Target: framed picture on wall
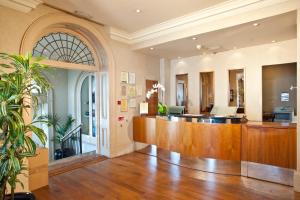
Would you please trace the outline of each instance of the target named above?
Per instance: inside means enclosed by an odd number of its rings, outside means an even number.
[[[125,85],[121,85],[121,95],[122,97],[126,97],[127,95],[127,85],[123,84]]]
[[[129,99],[128,106],[130,108],[135,108],[137,103],[135,98],[131,98],[133,99]]]
[[[128,83],[131,84],[135,84],[136,82],[136,78],[135,73],[129,73],[128,76]]]
[[[126,83],[127,85],[128,81],[128,72],[121,72],[121,78],[120,76],[121,83]]]
[[[121,100],[121,106],[120,111],[123,112],[127,112],[128,110],[128,100],[124,98],[122,99]]]
[[[128,85],[127,88],[127,96],[131,97],[135,97],[136,95],[136,89],[135,85]]]

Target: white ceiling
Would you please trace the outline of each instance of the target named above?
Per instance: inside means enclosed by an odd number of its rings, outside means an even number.
[[[192,13],[215,5],[227,1],[225,0],[42,0],[47,4],[54,7],[73,13],[76,11],[90,17],[91,20],[131,33],[145,28],[154,25],[164,22],[168,20]],[[136,9],[140,9],[141,13],[135,13]]]
[[[277,42],[296,38],[297,22],[296,11],[283,14],[253,22],[247,23],[232,27],[196,36],[198,40],[192,40],[192,37],[177,40],[155,46],[153,51],[149,48],[141,50],[143,53],[161,57],[171,58],[186,57],[207,53],[206,54],[231,50],[235,48],[242,48],[257,45],[270,43],[274,40]],[[201,50],[199,50],[195,47],[199,44],[203,46]],[[254,23],[259,23],[259,26],[253,26]],[[209,48],[219,47],[219,49],[209,49]]]

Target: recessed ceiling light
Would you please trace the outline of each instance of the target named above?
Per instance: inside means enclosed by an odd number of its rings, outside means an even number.
[[[272,40],[272,43],[278,42],[276,40]]]
[[[136,9],[136,13],[140,13],[142,11],[140,9]]]
[[[196,44],[196,47],[199,51],[202,47],[202,45],[198,44],[197,46]]]
[[[197,40],[197,37],[193,37],[192,40]]]
[[[253,23],[253,26],[259,26],[261,24],[257,23]]]
[[[179,57],[178,55],[178,59],[181,59],[180,55]]]
[[[153,46],[152,48],[151,46],[150,50],[154,50]]]

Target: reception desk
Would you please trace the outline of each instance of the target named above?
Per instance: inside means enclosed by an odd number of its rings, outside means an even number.
[[[292,169],[296,169],[296,125],[287,123],[283,124],[279,123],[248,122],[244,124],[238,123],[231,123],[227,121],[224,123],[210,123],[212,120],[199,120],[199,116],[191,120],[184,117],[142,117],[138,116],[133,118],[133,137],[134,141],[149,144],[153,144],[160,148],[179,153],[186,156],[236,161],[244,161],[257,163]]]

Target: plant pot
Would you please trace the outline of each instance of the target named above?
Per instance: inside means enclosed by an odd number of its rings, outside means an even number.
[[[54,159],[57,160],[64,158],[63,157],[63,155],[61,149],[56,149],[54,153]]]
[[[27,192],[28,193],[22,192],[18,193],[15,193],[14,196],[14,200],[36,200],[35,196],[31,193]],[[6,195],[5,198],[5,200],[12,200],[11,197],[11,195]]]
[[[69,148],[64,148],[63,151],[63,158],[70,157],[76,155],[75,151],[73,150],[75,149]]]

